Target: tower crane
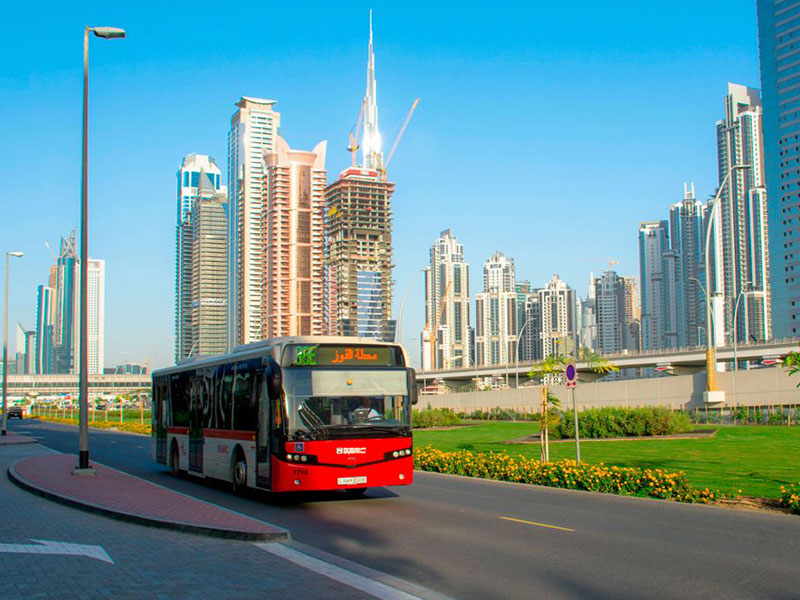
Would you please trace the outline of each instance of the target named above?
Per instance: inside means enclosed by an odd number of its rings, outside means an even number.
[[[349,145],[347,149],[351,154],[353,167],[357,166],[357,151],[360,147],[358,141],[366,103],[366,97],[362,101],[360,112],[357,120],[349,132]]]
[[[413,103],[403,122],[399,132],[390,150],[384,163],[378,166],[382,180],[386,181],[387,177],[387,168],[408,125],[412,116],[420,101],[418,97]]]

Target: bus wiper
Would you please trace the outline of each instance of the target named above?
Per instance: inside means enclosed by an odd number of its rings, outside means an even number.
[[[328,434],[327,427],[317,414],[315,413],[307,406],[305,400],[298,405],[298,415],[305,425],[311,430],[309,434],[317,439],[328,439]]]
[[[409,433],[409,428],[404,425],[386,425],[366,424],[355,426],[359,429],[372,429],[387,433],[391,433],[399,437],[406,437]]]

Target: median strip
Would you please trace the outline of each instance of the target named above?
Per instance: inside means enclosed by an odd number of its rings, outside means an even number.
[[[510,521],[520,523],[553,529],[571,532],[575,532],[575,529],[569,528],[553,525],[536,522],[520,519],[508,517],[498,517],[502,520]]]

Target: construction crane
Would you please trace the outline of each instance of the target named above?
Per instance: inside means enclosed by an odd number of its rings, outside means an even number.
[[[620,264],[620,261],[613,257],[607,258],[588,258],[582,259],[586,262],[595,262],[599,263],[602,262],[606,262],[609,266],[609,270],[614,270],[614,266]]]
[[[416,98],[405,118],[398,134],[390,150],[384,163],[378,166],[383,181],[386,181],[387,177],[387,168],[407,127],[414,112],[420,101],[420,98]]]
[[[435,322],[432,329],[429,327],[430,323],[426,323],[426,330],[429,336],[431,363],[432,369],[435,365],[435,354],[436,338],[435,333],[438,329],[442,318],[448,293],[452,284],[452,280],[447,282],[444,292],[440,301]]]
[[[353,167],[357,167],[357,151],[360,147],[358,141],[366,103],[366,98],[363,99],[358,119],[349,132],[349,145],[347,149],[351,154]]]

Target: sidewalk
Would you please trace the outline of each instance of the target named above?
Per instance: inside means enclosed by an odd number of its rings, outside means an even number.
[[[0,446],[12,445],[21,444],[33,444],[38,443],[37,440],[26,436],[7,431],[7,435],[3,436],[0,436]]]
[[[92,463],[97,474],[93,476],[78,476],[71,474],[78,461],[76,454],[46,454],[22,459],[8,467],[8,476],[15,483],[24,489],[53,500],[118,519],[153,526],[218,537],[246,540],[275,541],[289,541],[290,531],[163,487],[98,463]],[[18,440],[9,443],[36,443],[33,439],[9,433],[5,438]]]

